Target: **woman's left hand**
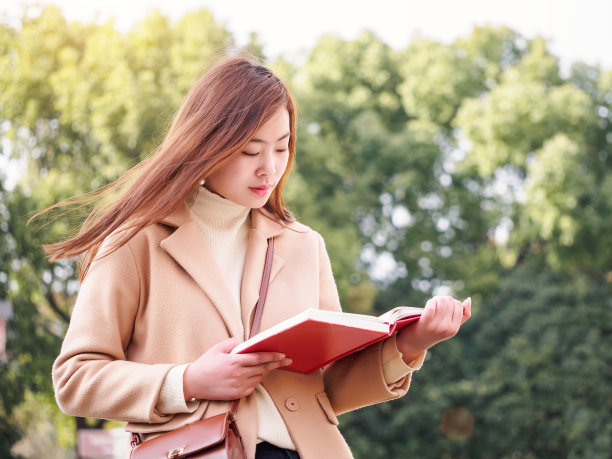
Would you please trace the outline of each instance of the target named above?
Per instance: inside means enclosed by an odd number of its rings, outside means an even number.
[[[413,324],[405,328],[398,333],[396,343],[404,361],[408,364],[418,357],[423,352],[439,342],[446,340],[456,335],[461,325],[471,317],[471,298],[466,299],[462,302],[449,296],[436,296],[427,301],[424,311],[419,320]]]

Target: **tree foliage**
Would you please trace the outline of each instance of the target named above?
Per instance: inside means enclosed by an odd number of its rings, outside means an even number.
[[[612,273],[612,71],[579,63],[564,73],[542,38],[527,39],[509,28],[476,27],[471,34],[448,44],[420,38],[402,50],[393,50],[369,30],[349,42],[333,35],[323,36],[300,65],[282,58],[270,63],[295,91],[300,107],[297,165],[287,188],[287,200],[297,217],[324,235],[345,309],[373,314],[399,304],[420,304],[432,294],[472,295],[475,315],[456,338],[433,348],[406,398],[341,416],[341,427],[357,457],[415,456],[420,457],[606,457],[612,446],[610,322]],[[58,9],[50,7],[25,16],[18,27],[0,23],[0,125],[1,154],[24,166],[14,187],[0,186],[0,297],[12,302],[15,313],[9,324],[8,361],[0,364],[0,455],[10,458],[12,446],[35,425],[27,422],[33,403],[47,403],[46,415],[66,432],[75,425],[54,410],[49,373],[67,324],[78,287],[72,262],[48,264],[39,245],[67,236],[76,222],[63,216],[34,228],[25,224],[30,214],[56,201],[103,186],[154,149],[186,91],[212,59],[236,46],[233,37],[206,9],[190,13],[175,23],[155,12],[124,34],[112,24],[67,23]],[[265,51],[254,34],[245,47],[263,58]],[[71,445],[64,433],[55,440],[61,446]]]

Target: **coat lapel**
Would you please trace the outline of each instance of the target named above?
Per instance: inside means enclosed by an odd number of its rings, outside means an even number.
[[[237,310],[234,306],[235,300],[233,299],[222,273],[208,247],[201,235],[195,222],[191,217],[186,206],[182,207],[165,219],[162,223],[177,227],[173,233],[161,242],[161,247],[187,272],[209,297],[226,324],[229,334],[233,337],[242,338],[242,331],[240,327],[241,318]]]
[[[263,270],[264,269],[268,238],[277,236],[286,230],[283,225],[273,220],[262,210],[252,210],[252,229],[250,230],[241,290],[241,301],[242,321],[245,332],[245,339],[249,337],[250,327],[258,298],[261,285]],[[284,265],[284,260],[278,253],[278,244],[276,244],[272,265],[270,280],[271,285],[274,279]]]

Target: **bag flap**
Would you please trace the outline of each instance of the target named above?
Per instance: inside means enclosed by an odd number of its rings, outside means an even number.
[[[185,426],[175,430],[158,436],[144,442],[137,446],[132,450],[131,459],[158,459],[181,458],[221,443],[226,438],[229,422],[229,411]]]

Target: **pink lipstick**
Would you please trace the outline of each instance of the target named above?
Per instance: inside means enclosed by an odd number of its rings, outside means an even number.
[[[273,187],[269,186],[261,186],[259,187],[250,187],[250,190],[260,196],[264,196],[268,194],[269,190]]]

